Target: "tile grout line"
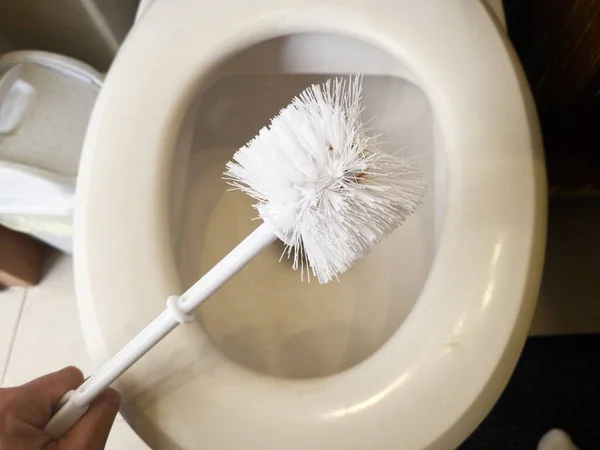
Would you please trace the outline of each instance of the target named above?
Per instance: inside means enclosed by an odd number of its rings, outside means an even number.
[[[16,339],[21,323],[22,316],[24,311],[25,304],[29,291],[26,287],[20,300],[21,302],[17,316],[15,325],[14,330],[10,339],[10,343],[8,352],[3,370],[0,376],[0,387],[3,387],[6,377],[10,363]]]

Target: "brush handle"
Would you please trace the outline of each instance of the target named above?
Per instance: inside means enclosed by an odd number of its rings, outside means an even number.
[[[58,404],[58,409],[47,424],[44,431],[56,439],[64,435],[71,427],[87,410],[91,402],[121,375],[164,337],[180,324],[193,322],[195,317],[193,313],[198,307],[232,277],[267,247],[277,239],[271,227],[263,223],[228,254],[180,297],[172,296],[168,298],[166,309],[77,389],[66,393]]]

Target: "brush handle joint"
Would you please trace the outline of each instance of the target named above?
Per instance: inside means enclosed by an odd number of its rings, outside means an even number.
[[[168,298],[166,302],[166,308],[167,310],[175,320],[181,324],[189,324],[195,321],[195,317],[194,313],[185,311],[181,306],[180,299],[181,297],[173,295]]]

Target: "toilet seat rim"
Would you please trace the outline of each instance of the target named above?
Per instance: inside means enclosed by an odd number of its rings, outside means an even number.
[[[511,305],[512,309],[510,313],[513,317],[506,319],[506,323],[504,329],[500,331],[498,339],[506,341],[514,334],[522,334],[522,329],[528,325],[528,318],[529,310],[534,302],[530,297],[535,293],[531,292],[532,287],[535,292],[535,279],[538,275],[534,273],[539,271],[539,264],[540,254],[539,245],[532,245],[524,250],[519,256],[521,267],[528,267],[528,275],[532,275],[534,282],[528,282],[534,286],[521,286],[519,289],[526,293],[527,298],[511,298]],[[115,127],[114,120],[112,126],[106,119],[101,116],[115,107],[108,93],[105,92],[99,106],[95,112],[90,132],[86,140],[85,163],[83,160],[84,170],[84,177],[90,177],[82,182],[82,190],[81,197],[88,199],[96,195],[95,206],[103,202],[96,197],[99,195],[91,185],[92,174],[94,171],[92,167],[92,161],[99,161],[93,155],[101,146],[105,146],[111,139],[107,140],[103,137],[99,142],[95,142],[97,137],[107,132],[111,127]],[[80,305],[83,302],[88,304],[88,310],[90,302],[94,303],[92,298],[98,298],[98,294],[91,291],[90,287],[85,284],[90,282],[90,262],[86,258],[92,258],[99,262],[99,253],[93,254],[95,250],[89,247],[94,247],[90,240],[94,233],[87,230],[81,233],[77,239],[78,246],[84,249],[76,258],[81,264],[78,270],[80,274],[87,271],[87,273],[78,277],[78,288],[83,294],[80,298]],[[405,341],[411,337],[410,322],[414,324],[424,320],[424,312],[416,308],[407,320],[407,327],[403,326],[401,330],[385,345],[383,350],[359,366],[344,373],[337,375],[332,378],[339,380],[345,377],[352,377],[363,369],[367,365],[381,359],[385,354],[390,352],[394,353],[394,347],[397,347],[398,340]],[[183,84],[177,89],[178,95],[178,105],[169,112],[169,118],[170,122],[168,126],[164,123],[163,131],[167,128],[173,126],[181,117],[183,109],[184,111],[185,94],[191,92],[191,85],[197,82],[197,73],[192,76],[192,71],[186,74],[185,87]],[[135,33],[131,43],[126,44],[130,46],[129,50],[125,49],[116,64],[121,64],[120,69],[121,70],[109,75],[109,79],[112,75],[116,81],[107,80],[110,89],[115,89],[116,83],[121,80],[126,66],[129,70],[136,65],[127,62],[127,58],[130,57],[134,49],[139,49],[142,38],[138,37],[136,39]],[[543,168],[538,166],[532,165],[533,174],[535,179],[531,183],[527,183],[526,180],[522,180],[524,195],[529,196],[531,200],[539,198],[543,187],[539,182],[543,177]],[[177,276],[173,261],[170,267],[167,268],[162,279],[157,283],[156,290],[164,291],[177,285]],[[459,200],[457,193],[461,191],[459,184],[465,185],[466,180],[453,180],[449,186],[449,204],[448,208],[453,208],[451,214],[454,214],[455,208],[460,207],[457,203]],[[444,238],[439,252],[447,252],[457,244],[455,235],[454,240],[447,229],[452,225],[452,217],[447,217],[451,224],[446,223],[446,229],[443,233]],[[142,214],[146,219],[150,217],[160,220],[164,220],[164,212],[166,208],[166,199],[163,194],[158,193],[157,203],[162,202],[162,208],[156,208],[151,215]],[[446,277],[441,273],[444,269],[435,266],[432,270],[428,285],[441,285],[442,281],[436,281]],[[380,33],[371,33],[366,38],[374,38],[384,45],[387,37],[394,41],[392,34],[389,29],[384,30]],[[166,223],[154,225],[156,227],[153,231],[154,235],[164,235],[160,240],[163,247],[168,240],[164,236],[166,235],[168,226]],[[534,223],[530,224],[532,228],[531,233],[535,232],[544,234],[544,221],[534,217]],[[152,13],[152,8],[145,15],[139,26],[140,31],[147,20],[159,21],[159,12]],[[89,211],[83,211],[80,215],[80,221],[83,227],[90,224],[96,216],[88,216]],[[165,173],[161,172],[157,172],[153,182],[151,183],[154,188],[166,182]],[[542,148],[536,148],[540,145],[534,142],[527,151],[530,151],[529,157],[534,160]],[[172,134],[169,138],[155,141],[156,146],[151,149],[152,152],[159,152],[166,142],[174,136]],[[519,348],[522,344],[522,335],[521,342],[513,343],[510,351],[514,360],[518,354]],[[158,170],[156,164],[167,160],[166,153],[152,161],[154,165],[150,170]],[[497,363],[502,357],[507,347],[501,348],[497,348],[495,357]],[[460,159],[449,161],[449,171],[453,170],[459,162],[465,163],[464,159]],[[536,214],[539,215],[544,207],[543,203],[536,203],[531,205],[535,210]],[[239,375],[245,380],[249,380],[256,376],[254,374],[243,373],[240,370]],[[164,255],[170,251],[163,248],[160,250],[155,249],[151,253],[157,255]],[[204,73],[207,74],[214,65],[205,63]],[[429,295],[434,296],[426,289],[432,290],[431,287],[424,289],[423,297]],[[456,147],[461,141],[461,136],[454,136]],[[391,48],[388,46],[387,50],[395,52],[396,56],[400,56],[397,49]],[[151,272],[151,277],[161,271],[156,267]],[[438,112],[447,118],[448,111],[443,111],[443,106],[441,112],[438,108]],[[128,232],[131,237],[135,231],[135,227],[131,226]],[[509,263],[503,255],[502,260],[499,264],[505,265]],[[103,250],[104,255],[100,259],[107,261],[106,250]],[[171,105],[170,108],[175,104],[172,99],[164,104]],[[526,134],[521,127],[515,126],[521,134]],[[479,194],[478,199],[486,198],[483,192]],[[505,94],[509,96],[514,96],[516,90]],[[275,387],[276,382],[270,387],[276,391],[280,388]],[[455,120],[449,120],[448,124],[456,124]],[[494,274],[487,274],[487,278],[494,278]],[[528,123],[527,127],[535,127],[535,124]],[[528,129],[528,132],[536,133],[535,129]],[[220,60],[214,51],[215,61]],[[483,296],[483,292],[478,292],[479,299]],[[436,263],[438,266],[441,264],[436,256]],[[532,238],[532,241],[539,241],[539,238]],[[476,140],[480,140],[481,136],[475,136]],[[102,208],[105,213],[108,211],[106,207]],[[139,123],[136,129],[142,129]],[[497,232],[500,234],[506,230],[501,230]],[[467,240],[461,236],[463,243]],[[486,237],[495,233],[489,232]],[[160,10],[164,15],[166,10]],[[509,226],[507,221],[503,226]],[[420,299],[420,306],[424,307]],[[514,219],[511,225],[515,226]],[[163,15],[161,20],[166,20]],[[121,171],[120,176],[125,176]],[[498,197],[498,192],[493,194]],[[219,52],[223,55],[227,52]],[[501,200],[507,197],[501,196]],[[492,248],[492,242],[488,248]],[[518,317],[523,313],[524,317]],[[263,377],[257,376],[257,380]],[[111,343],[106,346],[112,347]],[[120,239],[122,245],[124,240]],[[172,24],[168,29],[172,29]],[[128,138],[126,141],[132,142]],[[357,5],[362,2],[356,2]],[[173,17],[182,17],[178,15]],[[278,30],[281,31],[281,25]],[[458,225],[457,221],[454,225]],[[158,262],[158,266],[162,266]],[[502,269],[505,271],[509,269]],[[465,294],[467,290],[465,287]],[[505,244],[510,247],[511,245]]]

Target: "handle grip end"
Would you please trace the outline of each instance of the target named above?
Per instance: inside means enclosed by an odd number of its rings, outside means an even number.
[[[69,391],[63,396],[58,405],[59,408],[46,425],[44,431],[55,439],[61,438],[85,413],[90,405],[79,405],[76,399],[75,391]]]

